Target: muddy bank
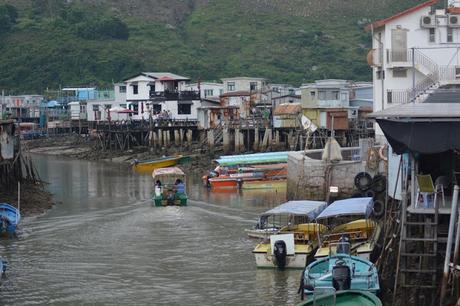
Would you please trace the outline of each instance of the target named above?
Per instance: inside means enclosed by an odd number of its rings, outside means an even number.
[[[21,184],[21,190],[20,211],[22,216],[25,217],[39,215],[44,213],[53,206],[54,202],[53,201],[52,196],[45,188],[44,184],[38,183],[24,182],[26,183]],[[0,197],[2,202],[5,202],[17,207],[18,197],[17,189],[10,191],[0,191]]]

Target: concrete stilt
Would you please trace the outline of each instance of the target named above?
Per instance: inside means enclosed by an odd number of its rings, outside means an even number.
[[[239,137],[240,139],[239,140],[240,152],[244,152],[245,150],[244,138],[244,134],[241,132],[239,133]]]
[[[160,128],[158,131],[158,146],[161,148],[163,144],[163,132]]]
[[[275,130],[275,145],[276,149],[279,149],[281,147],[280,136],[280,132],[279,130]]]
[[[181,129],[179,131],[179,137],[180,145],[182,145],[184,140],[184,131],[185,130]]]
[[[174,130],[174,141],[176,146],[179,146],[180,144],[180,139],[179,130]]]
[[[260,151],[265,151],[267,147],[268,139],[268,129],[265,129],[265,130],[262,142],[260,144]]]
[[[258,151],[259,147],[259,128],[257,127],[255,128],[254,137],[253,150],[256,151]]]
[[[293,132],[291,129],[288,134],[288,147],[291,151],[295,149],[293,147],[294,145],[294,139]]]
[[[239,129],[235,129],[234,135],[235,139],[235,152],[238,153],[240,152],[240,140],[239,133],[240,135]]]
[[[223,131],[223,149],[224,153],[228,153],[230,150],[230,136],[229,132],[227,128],[224,128]]]
[[[188,146],[191,146],[192,142],[192,130],[188,129],[186,133]]]
[[[215,141],[214,136],[214,130],[209,130],[207,134],[208,145],[210,150],[214,150]]]
[[[273,141],[273,136],[272,129],[267,129],[268,134],[268,138],[267,149],[269,146],[271,150],[272,149]]]

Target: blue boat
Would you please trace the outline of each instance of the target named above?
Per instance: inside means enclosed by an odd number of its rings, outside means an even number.
[[[21,218],[20,211],[19,213],[18,209],[9,204],[5,203],[0,203],[0,233],[14,234],[19,223]]]
[[[359,290],[375,294],[380,290],[379,283],[378,272],[376,266],[371,262],[359,257],[350,255],[350,250],[351,246],[349,241],[347,241],[347,237],[343,237],[342,241],[336,244],[336,250],[335,254],[330,255],[325,258],[315,261],[306,267],[301,280],[301,295],[314,293],[315,288],[320,288],[331,287],[338,291],[349,290]]]

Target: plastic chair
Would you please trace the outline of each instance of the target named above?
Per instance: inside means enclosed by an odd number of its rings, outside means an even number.
[[[418,188],[416,200],[416,208],[418,208],[420,200],[420,196],[422,196],[422,200],[421,203],[423,203],[423,208],[432,208],[437,202],[437,197],[440,193],[442,197],[442,203],[443,207],[445,206],[444,187],[442,184],[437,184],[436,188],[430,175],[416,175],[417,182]],[[433,206],[430,205],[430,197],[433,197]]]

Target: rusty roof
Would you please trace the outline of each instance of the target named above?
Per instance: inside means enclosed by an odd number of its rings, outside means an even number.
[[[297,114],[301,112],[302,110],[302,108],[300,104],[298,103],[284,103],[279,105],[275,108],[274,115],[286,115]]]
[[[243,96],[249,96],[252,94],[248,91],[233,91],[235,92],[230,92],[224,93],[220,96],[222,97],[226,97]]]
[[[429,0],[413,7],[407,9],[387,18],[379,20],[366,26],[365,29],[367,31],[371,31],[371,30],[379,28],[394,20],[412,13],[422,8],[436,4],[439,0]]]

